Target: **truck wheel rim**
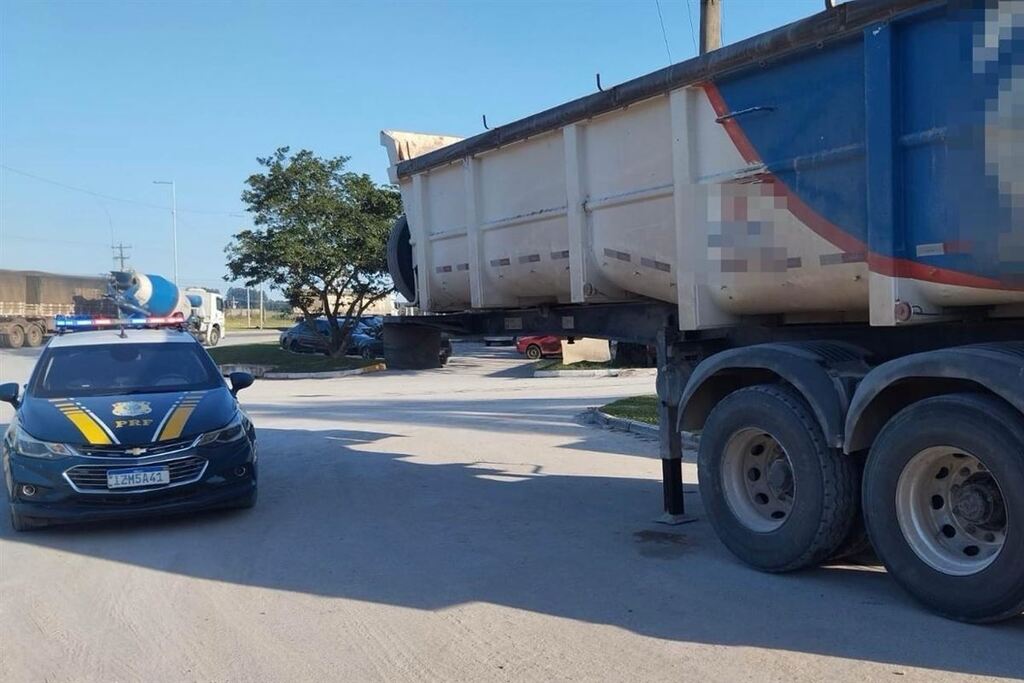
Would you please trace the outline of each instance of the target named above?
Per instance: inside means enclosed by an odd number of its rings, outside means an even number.
[[[726,502],[737,519],[746,527],[756,532],[765,533],[775,531],[783,525],[791,514],[795,498],[795,482],[791,460],[783,447],[774,437],[760,429],[747,428],[738,431],[730,437],[724,450],[722,465],[722,482]]]
[[[1005,544],[1007,525],[1005,501],[997,481],[979,458],[953,446],[929,447],[916,454],[905,466],[897,483],[896,508],[899,525],[906,541],[920,559],[937,571],[952,576],[969,576],[982,571],[994,562]]]

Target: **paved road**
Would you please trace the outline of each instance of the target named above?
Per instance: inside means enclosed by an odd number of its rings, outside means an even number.
[[[1018,676],[1024,673],[1024,619],[987,629],[948,622],[918,609],[878,568],[832,567],[785,576],[761,575],[738,564],[715,539],[705,521],[674,528],[651,523],[660,511],[659,464],[653,442],[576,423],[580,410],[615,397],[653,391],[651,378],[531,379],[509,351],[458,345],[450,366],[440,371],[392,372],[340,379],[258,383],[242,395],[261,432],[261,500],[253,511],[212,513],[181,519],[14,534],[0,519],[0,680],[219,680],[788,680],[960,680],[969,676]],[[0,354],[0,377],[26,372],[30,359],[6,352]],[[700,517],[692,465],[687,465],[688,505]]]

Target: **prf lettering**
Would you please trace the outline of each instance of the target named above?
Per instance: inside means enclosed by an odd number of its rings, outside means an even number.
[[[126,419],[122,420],[116,420],[114,423],[115,428],[119,429],[125,427],[143,427],[151,425],[153,421],[152,419]]]

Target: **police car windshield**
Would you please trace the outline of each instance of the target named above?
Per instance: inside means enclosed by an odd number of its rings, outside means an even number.
[[[119,344],[48,348],[41,358],[30,389],[32,395],[42,398],[49,398],[204,390],[225,386],[215,365],[196,343],[127,343]]]

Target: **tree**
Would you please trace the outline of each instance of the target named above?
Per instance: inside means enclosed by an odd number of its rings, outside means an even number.
[[[354,323],[370,305],[390,294],[393,288],[386,268],[386,246],[390,227],[401,212],[400,193],[388,186],[377,186],[367,175],[344,171],[348,157],[322,158],[305,149],[291,155],[285,146],[267,158],[257,158],[264,171],[248,177],[242,196],[257,228],[239,231],[226,248],[229,279],[243,280],[248,287],[268,282],[284,293],[291,305],[299,308],[308,321],[321,312],[328,318],[330,331],[329,354],[344,355]]]

